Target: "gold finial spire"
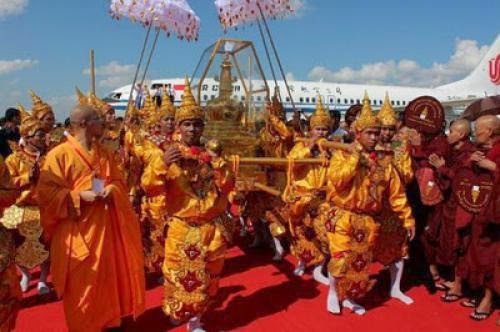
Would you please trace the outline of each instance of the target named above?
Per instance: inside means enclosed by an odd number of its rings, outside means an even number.
[[[393,108],[392,107],[388,92],[386,92],[385,98],[382,106],[377,116],[380,121],[382,126],[395,126],[397,122],[397,118]]]
[[[46,114],[53,112],[51,106],[46,103],[32,90],[30,90],[32,101],[33,104],[31,114],[38,119],[42,119]]]
[[[186,74],[185,80],[184,93],[182,97],[182,102],[176,113],[175,118],[177,124],[185,120],[190,119],[198,119],[203,120],[204,116],[203,112],[200,106],[198,106],[192,94],[189,79]]]
[[[325,126],[329,127],[331,124],[331,119],[329,114],[325,109],[323,105],[322,100],[320,95],[317,95],[317,100],[315,112],[311,115],[310,120],[310,127],[311,129],[318,126]]]
[[[373,113],[367,91],[366,90],[363,100],[363,105],[360,113],[358,117],[355,122],[356,130],[361,131],[367,128],[374,127],[380,127],[380,121]]]

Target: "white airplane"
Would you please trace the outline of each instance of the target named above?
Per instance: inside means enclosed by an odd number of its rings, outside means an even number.
[[[372,106],[376,109],[381,106],[387,91],[395,108],[403,109],[414,98],[425,95],[432,96],[438,99],[448,110],[452,110],[455,116],[461,113],[472,100],[486,96],[500,95],[500,33],[491,47],[479,64],[468,76],[461,80],[433,88],[428,88],[358,84],[349,84],[328,82],[290,81],[289,85],[294,103],[297,108],[307,113],[314,111],[317,96],[321,96],[323,103],[332,110],[346,111],[351,105],[360,103],[365,91],[369,94]],[[180,104],[184,86],[184,78],[150,80],[146,83],[150,91],[165,87],[174,95],[174,104]],[[119,115],[125,110],[132,85],[127,85],[111,92],[105,99],[109,103],[113,106]],[[207,101],[215,99],[218,95],[219,82],[215,79],[207,77],[203,82],[200,95],[201,105],[205,105]],[[277,81],[286,111],[290,115],[293,110],[292,104],[283,81]],[[233,83],[233,100],[245,102],[245,92],[239,80]],[[258,107],[262,106],[265,100],[265,94],[257,94],[252,96],[252,104]],[[253,80],[251,83],[253,87],[263,87],[263,82]],[[269,90],[274,91],[274,81],[268,80]],[[193,93],[196,97],[197,86],[193,86]],[[135,90],[132,98],[136,97]],[[197,82],[198,78],[192,81]]]

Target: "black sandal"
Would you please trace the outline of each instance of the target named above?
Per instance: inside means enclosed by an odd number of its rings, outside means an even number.
[[[460,304],[462,307],[471,308],[476,308],[478,306],[478,302],[477,299],[475,299],[471,298],[473,299],[468,299],[464,301],[461,301]]]
[[[493,309],[488,312],[478,312],[477,309],[473,311],[469,316],[472,320],[479,321],[483,321],[489,318],[489,316],[493,313]]]
[[[463,298],[463,296],[462,294],[458,294],[452,293],[447,292],[445,295],[441,296],[441,301],[448,303],[450,303],[458,301]]]

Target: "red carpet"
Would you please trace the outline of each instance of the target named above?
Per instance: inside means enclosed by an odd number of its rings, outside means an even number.
[[[444,304],[439,299],[440,294],[429,295],[423,286],[411,288],[407,293],[415,300],[415,304],[407,306],[395,300],[388,299],[385,291],[388,277],[387,270],[381,273],[381,282],[363,303],[368,309],[367,315],[361,317],[346,311],[340,316],[329,315],[325,309],[327,286],[319,285],[308,275],[301,278],[292,275],[294,258],[288,256],[284,262],[272,264],[270,252],[255,250],[244,252],[239,247],[233,247],[228,253],[225,268],[225,274],[222,280],[217,302],[204,319],[205,327],[209,332],[218,331],[270,331],[274,332],[287,331],[378,331],[391,332],[410,331],[441,332],[480,331],[500,331],[500,327],[495,325],[496,314],[481,323],[471,321],[468,317],[470,309],[462,308],[458,303]],[[51,297],[40,299],[33,288],[23,301],[24,308],[18,316],[16,331],[66,331],[62,306],[60,302]],[[184,327],[173,328],[162,313],[160,305],[162,296],[162,287],[154,286],[147,291],[147,310],[136,322],[126,321],[124,331],[157,332],[155,331],[185,331]]]

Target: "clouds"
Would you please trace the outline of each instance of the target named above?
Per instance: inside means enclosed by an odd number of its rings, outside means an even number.
[[[21,70],[32,67],[38,64],[38,60],[24,59],[16,59],[14,60],[0,60],[0,76],[3,75],[9,74],[9,73]]]
[[[131,84],[135,70],[136,66],[129,64],[121,64],[117,61],[112,61],[107,64],[96,68],[95,69],[95,73],[96,77],[99,77],[98,86],[100,87],[113,89],[127,84]],[[83,70],[83,74],[88,75],[90,74],[90,69],[88,68]]]
[[[9,16],[18,15],[23,13],[28,4],[28,0],[0,0],[0,20],[4,19]]]
[[[308,74],[309,79],[314,80],[318,80],[322,79],[326,81],[349,83],[382,84],[389,84],[415,86],[435,86],[445,84],[463,77],[472,71],[478,64],[485,55],[489,48],[488,45],[479,46],[476,40],[468,40],[456,39],[454,52],[450,57],[446,63],[434,63],[428,67],[424,67],[414,60],[408,59],[394,60],[365,64],[358,69],[348,67],[344,67],[336,71],[331,70],[325,67],[319,66],[314,67]]]
[[[56,119],[61,122],[65,120],[69,115],[72,109],[77,103],[76,96],[74,95],[69,95],[67,96],[57,96],[49,98],[45,101],[50,105],[51,105],[54,111]]]

